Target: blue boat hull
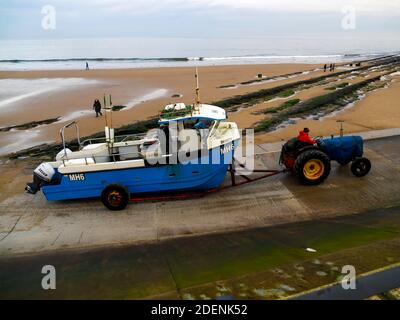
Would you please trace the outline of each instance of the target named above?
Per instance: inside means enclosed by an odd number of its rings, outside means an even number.
[[[60,200],[100,197],[105,187],[111,184],[120,184],[127,188],[131,194],[135,194],[161,192],[187,190],[204,190],[213,189],[219,187],[223,181],[229,166],[232,162],[233,154],[238,142],[236,141],[209,151],[209,155],[204,157],[196,158],[197,161],[192,161],[188,163],[169,164],[126,169],[94,172],[79,173],[72,175],[73,179],[71,181],[71,175],[62,175],[58,172],[59,178],[59,184],[47,185],[43,186],[42,190],[47,200],[53,201]],[[208,164],[211,158],[219,157],[219,163]]]

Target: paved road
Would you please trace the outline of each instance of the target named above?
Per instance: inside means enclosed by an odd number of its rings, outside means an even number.
[[[34,196],[22,193],[23,183],[30,179],[31,168],[20,169],[16,175],[8,178],[11,187],[15,190],[2,198],[0,205],[0,256],[69,248],[76,248],[156,241],[169,238],[234,230],[252,227],[258,227],[342,215],[353,214],[369,210],[400,205],[400,136],[367,141],[365,154],[373,162],[373,169],[367,177],[355,178],[348,167],[334,166],[330,177],[322,186],[308,187],[299,185],[295,179],[287,174],[273,177],[250,184],[229,189],[199,199],[132,204],[123,212],[110,212],[97,200],[71,201],[52,203],[46,202],[41,192]],[[276,168],[278,153],[257,156],[257,166],[262,167]],[[7,165],[2,165],[3,174],[7,175]]]

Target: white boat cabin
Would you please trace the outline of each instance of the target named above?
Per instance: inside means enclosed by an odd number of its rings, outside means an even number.
[[[227,117],[225,110],[216,106],[205,104],[186,105],[181,103],[167,105],[161,112],[159,120],[160,128],[151,129],[146,134],[138,135],[114,136],[114,130],[106,126],[104,138],[87,140],[80,144],[79,139],[79,130],[76,124],[72,123],[61,129],[64,148],[57,156],[55,162],[49,163],[63,174],[140,167],[144,167],[151,159],[168,157],[175,152],[186,152],[204,149],[212,149],[241,138],[236,123],[225,121]],[[71,151],[65,147],[64,129],[72,125],[76,125],[80,151]],[[177,146],[172,150],[168,147],[172,145]]]

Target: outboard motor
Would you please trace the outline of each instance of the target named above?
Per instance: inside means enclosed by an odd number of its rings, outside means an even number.
[[[52,179],[54,178],[55,172],[54,168],[48,163],[42,163],[34,170],[33,175],[33,182],[27,184],[25,189],[28,193],[35,194],[40,190],[41,186],[47,184],[51,183]]]

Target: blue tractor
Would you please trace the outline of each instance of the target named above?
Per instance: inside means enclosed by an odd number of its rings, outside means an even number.
[[[340,136],[322,139],[316,139],[317,144],[315,145],[301,143],[296,137],[283,144],[280,161],[287,169],[291,171],[297,176],[301,183],[308,185],[317,185],[323,182],[329,176],[331,168],[330,161],[336,161],[341,165],[348,165],[351,161],[351,172],[357,177],[362,177],[369,173],[371,167],[371,163],[367,158],[363,157],[363,139],[359,136]]]

